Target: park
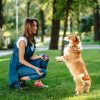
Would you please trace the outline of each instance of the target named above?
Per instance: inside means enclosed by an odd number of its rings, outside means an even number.
[[[99,72],[100,60],[100,53],[99,55],[100,49],[100,1],[98,0],[1,0],[0,3],[0,100],[55,100],[99,100],[100,98],[100,79],[99,81],[100,76]],[[18,89],[10,88],[8,84],[9,63],[13,52],[13,47],[15,42],[18,37],[22,36],[23,32],[23,24],[26,18],[35,18],[38,20],[39,24],[38,37],[36,37],[36,49],[35,53],[36,55],[43,54],[47,54],[49,57],[49,61],[47,71],[47,76],[41,81],[49,86],[48,88],[36,87],[33,86],[35,80],[31,81],[26,81],[26,86],[22,88]],[[91,78],[91,86],[90,91],[89,93],[85,93],[82,95],[77,96],[76,97],[74,88],[75,86],[73,79],[69,71],[64,62],[57,62],[55,58],[58,56],[62,56],[64,52],[63,51],[65,46],[63,40],[64,37],[69,35],[72,34],[77,34],[80,38],[80,39],[82,46],[82,50],[81,54],[87,68],[89,74]]]

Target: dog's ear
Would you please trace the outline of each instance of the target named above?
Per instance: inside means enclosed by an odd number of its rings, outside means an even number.
[[[73,42],[77,44],[79,43],[79,39],[77,35],[73,35]]]

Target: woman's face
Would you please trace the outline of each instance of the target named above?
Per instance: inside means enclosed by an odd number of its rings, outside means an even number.
[[[37,23],[36,21],[33,21],[33,29],[32,30],[34,35],[36,33],[38,28]]]

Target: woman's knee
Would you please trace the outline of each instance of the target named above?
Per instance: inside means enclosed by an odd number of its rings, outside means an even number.
[[[40,59],[35,59],[37,60],[31,60],[31,62],[30,63],[35,66],[39,67],[40,65]]]
[[[41,59],[40,63],[40,67],[44,69],[47,69],[48,63],[47,59],[46,61],[45,61]]]

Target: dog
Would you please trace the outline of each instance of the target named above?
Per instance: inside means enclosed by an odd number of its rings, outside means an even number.
[[[75,87],[76,95],[80,95],[84,93],[85,91],[86,93],[89,92],[91,84],[91,80],[85,65],[81,55],[82,48],[80,39],[78,38],[80,37],[74,34],[73,34],[65,37],[64,36],[64,40],[63,38],[65,44],[64,51],[64,55],[59,57],[56,57],[56,59],[59,63],[59,61],[64,61],[68,68],[70,72],[73,77],[73,79],[75,83]]]

